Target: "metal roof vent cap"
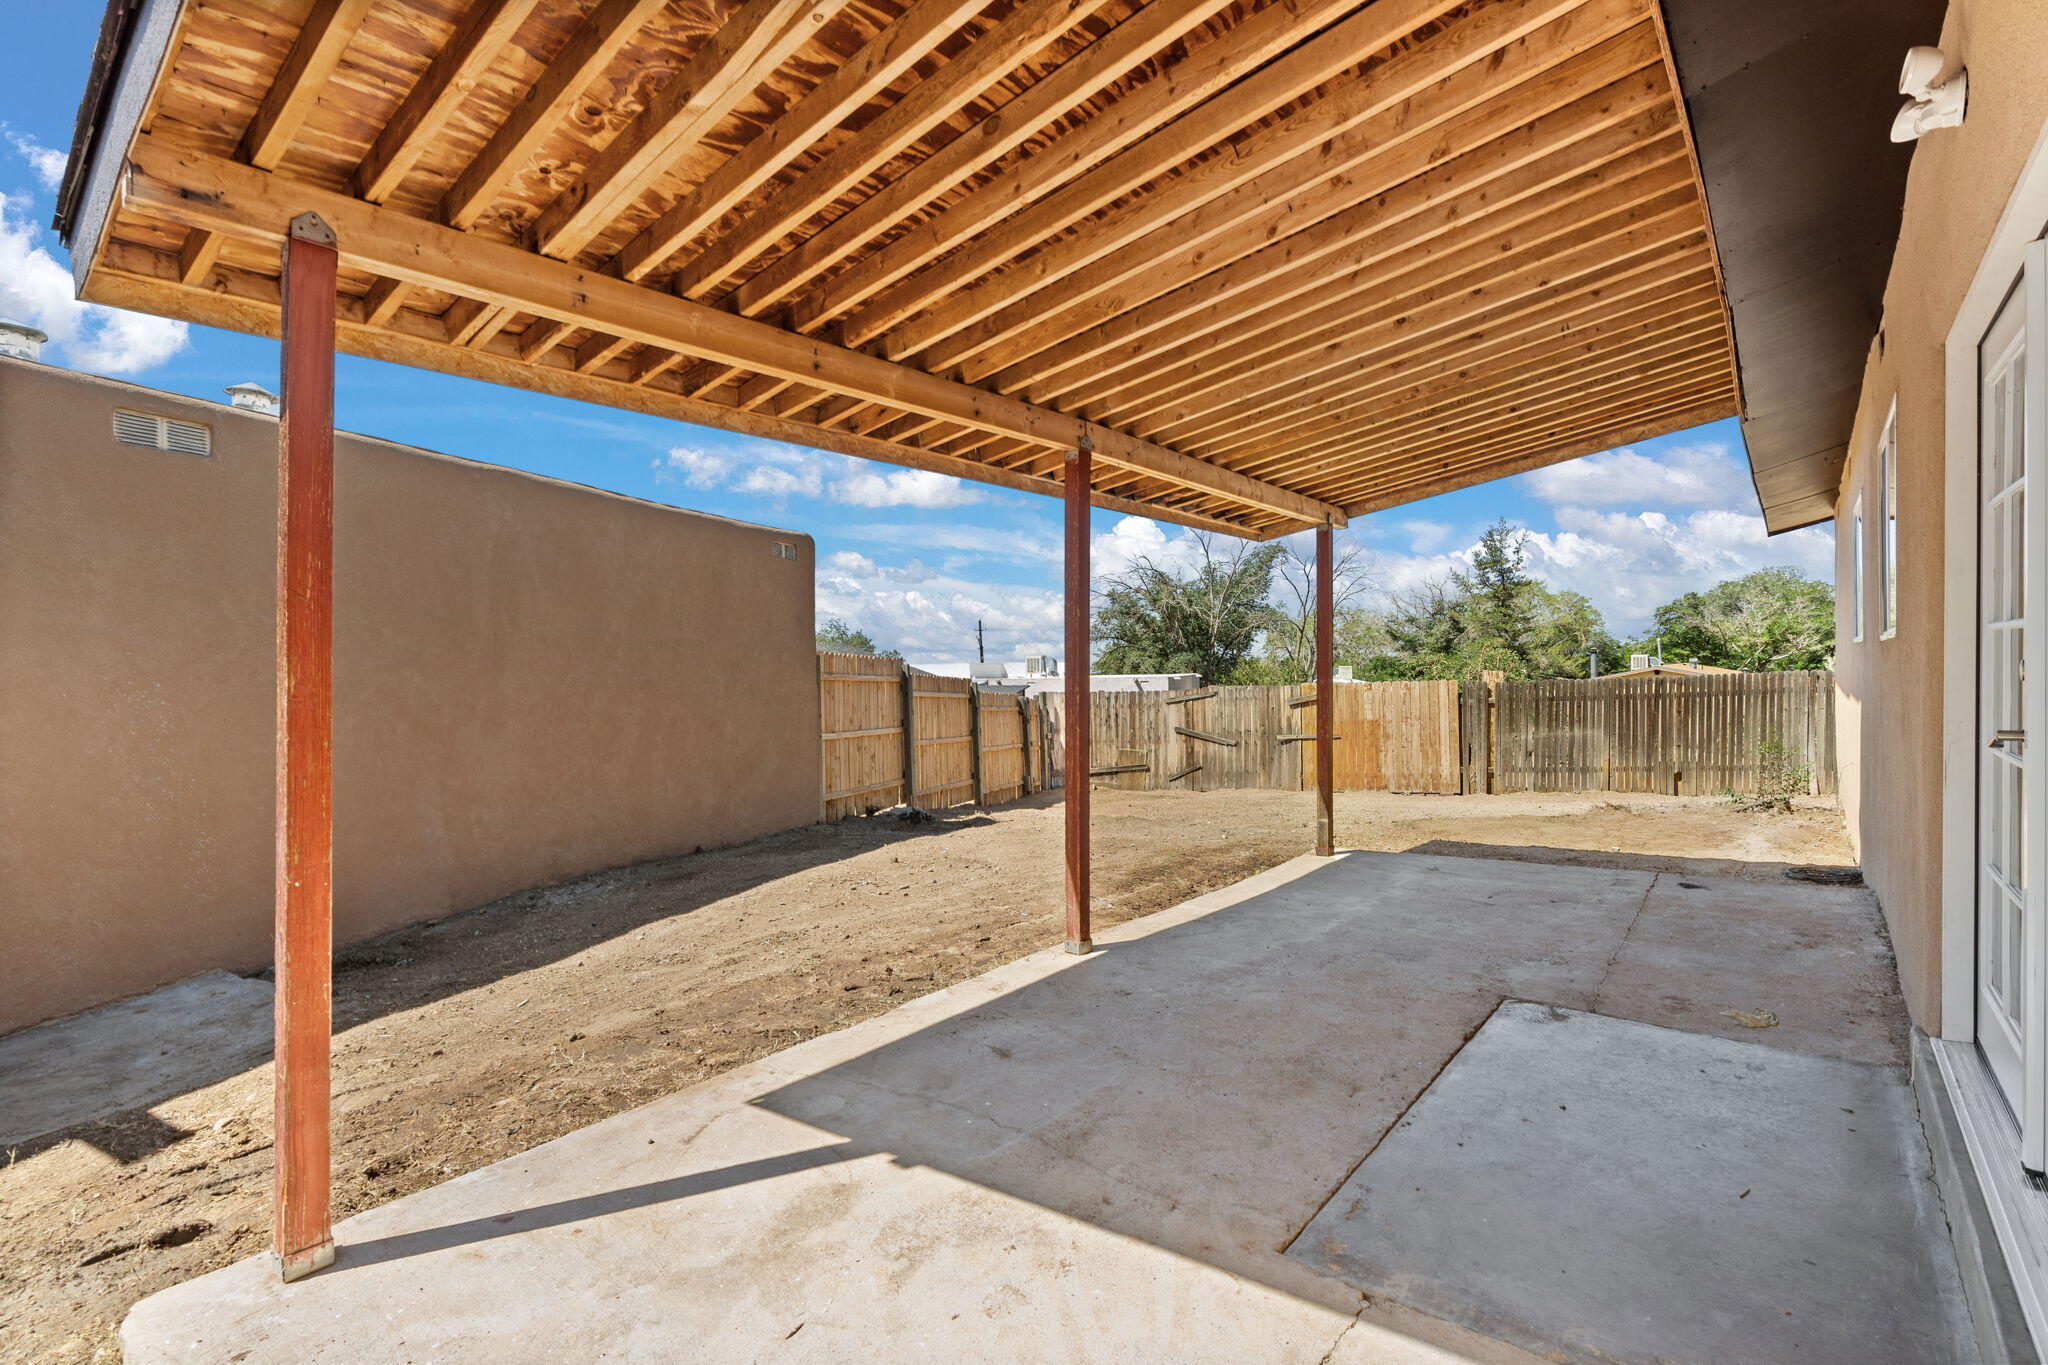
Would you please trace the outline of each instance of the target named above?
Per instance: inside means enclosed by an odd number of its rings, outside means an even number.
[[[279,400],[277,395],[263,386],[252,382],[245,382],[229,386],[223,390],[230,398],[235,408],[272,415],[278,412]]]
[[[28,324],[6,317],[0,317],[0,354],[28,361],[39,361],[42,344],[48,340],[46,333]]]

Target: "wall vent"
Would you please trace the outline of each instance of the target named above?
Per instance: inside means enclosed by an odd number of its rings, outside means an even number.
[[[772,552],[775,557],[796,562],[799,558],[797,546],[793,543],[775,542],[772,545]]]
[[[164,451],[206,457],[211,454],[210,429],[204,425],[145,413],[116,409],[113,413],[113,434],[117,442]]]

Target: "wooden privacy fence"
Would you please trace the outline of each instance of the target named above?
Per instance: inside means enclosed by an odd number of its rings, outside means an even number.
[[[1789,762],[1809,768],[1808,794],[1835,793],[1834,678],[1824,671],[1498,683],[1467,685],[1465,716],[1468,790],[1501,792],[1598,790],[1693,795],[1755,790],[1762,780],[1765,745],[1781,745]]]
[[[1381,682],[1335,684],[1333,768],[1336,789],[1440,794],[1529,791],[1600,791],[1705,795],[1760,786],[1766,744],[1781,744],[1788,762],[1808,768],[1811,795],[1836,791],[1833,676],[1816,672],[1513,682]],[[904,667],[900,660],[860,655],[820,654],[820,708],[824,751],[821,819],[830,821],[903,802],[905,768],[913,773],[914,804],[930,808],[1008,802],[1061,781],[1062,695],[1031,700]],[[1134,790],[1313,789],[1316,689],[1301,687],[1213,687],[1181,692],[1093,692],[1090,770],[1097,784]]]
[[[927,674],[890,657],[822,652],[818,655],[822,759],[820,820],[828,822],[908,802],[932,810],[966,803],[991,804],[1017,799],[1041,785],[1033,781],[1032,755],[1041,745],[1037,709],[1020,695],[978,688],[967,679]]]
[[[1302,789],[1314,786],[1313,741],[1317,701],[1314,687],[1210,687],[1190,692],[1101,692],[1092,694],[1091,767],[1100,783],[1136,790]],[[1460,789],[1456,682],[1336,683],[1334,772],[1337,789],[1456,794]],[[1053,772],[1058,772],[1062,698],[1056,695],[1040,699],[1047,714],[1048,753]]]

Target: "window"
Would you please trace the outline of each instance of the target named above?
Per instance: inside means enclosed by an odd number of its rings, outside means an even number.
[[[1896,408],[1888,417],[1880,438],[1878,450],[1881,505],[1879,511],[1880,551],[1881,639],[1889,639],[1896,633],[1898,621],[1897,585],[1897,513]]]
[[[168,452],[210,457],[210,429],[204,425],[134,411],[115,409],[112,418],[114,438],[119,442]]]
[[[1861,642],[1863,638],[1863,585],[1864,553],[1863,521],[1860,492],[1852,504],[1850,523],[1850,590],[1848,608],[1851,642]]]

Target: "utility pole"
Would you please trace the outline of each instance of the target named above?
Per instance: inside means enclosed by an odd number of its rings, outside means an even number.
[[[977,620],[977,654],[978,662],[986,662],[985,647],[985,635],[984,624],[981,620]]]

